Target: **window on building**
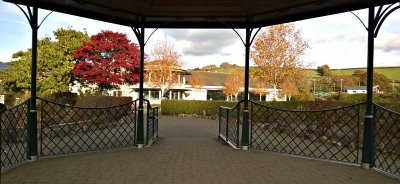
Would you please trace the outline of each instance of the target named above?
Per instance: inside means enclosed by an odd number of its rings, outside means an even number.
[[[156,100],[160,99],[159,92],[160,91],[150,91],[150,99],[158,99]]]
[[[119,97],[123,96],[122,95],[122,91],[118,90],[117,90],[113,91],[113,92],[112,96]]]

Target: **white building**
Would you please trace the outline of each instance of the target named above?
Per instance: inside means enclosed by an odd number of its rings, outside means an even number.
[[[227,98],[222,94],[223,86],[227,78],[228,74],[224,73],[218,73],[198,71],[192,71],[189,73],[183,70],[178,77],[178,82],[169,90],[165,92],[164,99],[171,99],[194,100],[224,100]],[[107,91],[108,95],[113,96],[125,96],[132,97],[132,99],[139,99],[139,84],[134,85],[120,85],[119,89]],[[160,89],[150,85],[145,82],[144,85],[144,98],[150,100],[150,104],[161,104],[161,96],[163,96]],[[259,96],[262,101],[286,101],[286,96],[281,94],[281,89],[265,88],[267,94]],[[201,77],[205,81],[205,85],[200,89],[196,89],[189,85],[188,83],[193,73]],[[89,87],[82,87],[79,83],[75,82],[71,88],[71,92],[79,94],[88,92],[96,88],[95,84]],[[251,92],[254,88],[253,89],[251,81],[249,91]]]
[[[349,94],[366,94],[367,92],[367,87],[365,86],[360,86],[356,87],[346,87],[346,92]],[[376,93],[382,93],[379,89],[379,85],[375,85],[377,86],[373,86],[373,92]]]

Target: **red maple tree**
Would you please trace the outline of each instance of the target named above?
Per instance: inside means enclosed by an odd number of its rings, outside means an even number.
[[[82,47],[78,48],[73,54],[77,65],[71,70],[75,78],[85,85],[90,84],[96,84],[100,91],[116,88],[118,84],[135,84],[139,82],[140,52],[140,50],[135,43],[130,43],[126,34],[118,33],[110,31],[101,31],[101,32],[91,37],[89,42],[84,42]]]

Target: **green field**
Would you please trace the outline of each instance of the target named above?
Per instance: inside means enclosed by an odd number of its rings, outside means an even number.
[[[374,70],[376,72],[383,74],[392,80],[400,81],[400,67],[375,67]],[[366,70],[366,68],[349,68],[345,69],[331,69],[332,74],[339,75],[351,75],[356,70]],[[314,78],[320,77],[319,76],[316,70],[309,70],[310,76]]]

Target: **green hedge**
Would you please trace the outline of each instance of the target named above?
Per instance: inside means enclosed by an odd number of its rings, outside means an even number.
[[[199,115],[214,116],[218,115],[219,110],[220,106],[231,107],[235,106],[237,102],[217,101],[211,101],[189,100],[162,100],[161,105],[161,111],[163,115],[169,115],[190,114]],[[311,102],[278,102],[275,101],[271,102],[263,102],[265,105],[278,108],[285,109],[291,109],[300,110],[313,109],[313,107],[330,108],[337,106],[337,104],[326,104],[329,106],[319,105],[324,103],[315,102],[309,101]]]
[[[125,97],[103,96],[79,96],[75,94],[70,93],[66,93],[61,95],[56,95],[44,97],[44,99],[57,103],[80,107],[106,107],[115,106],[127,103],[133,100],[132,99],[131,97]]]
[[[162,100],[161,105],[161,113],[164,115],[169,115],[188,114],[203,115],[210,116],[214,116],[218,115],[219,109],[222,106],[228,107],[232,107],[238,102],[216,101],[212,101],[190,100]]]
[[[219,110],[220,106],[231,107],[235,106],[237,102],[217,101],[209,101],[187,100],[162,100],[161,105],[161,113],[164,115],[177,115],[181,114],[194,115],[199,115],[214,116],[218,115]],[[269,102],[263,102],[261,103],[267,106],[283,109],[300,110],[314,110],[329,109],[333,108],[347,106],[345,105],[356,104],[353,102],[342,102],[330,100],[316,100],[314,101],[302,101],[279,102],[275,101]]]

